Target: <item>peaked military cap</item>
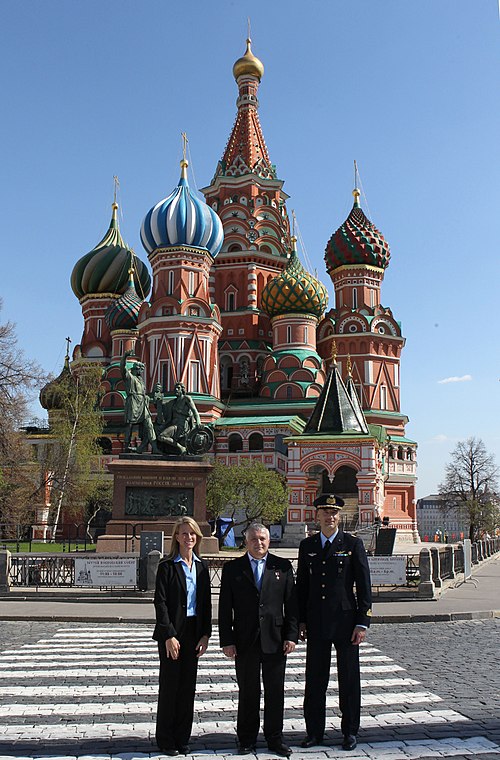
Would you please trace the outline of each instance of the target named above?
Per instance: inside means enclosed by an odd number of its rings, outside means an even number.
[[[335,508],[339,511],[344,505],[344,500],[338,497],[333,494],[322,494],[316,498],[313,503],[316,509],[329,508]]]

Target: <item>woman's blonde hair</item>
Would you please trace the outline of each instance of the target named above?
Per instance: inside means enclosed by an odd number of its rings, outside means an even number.
[[[193,550],[195,554],[199,557],[201,556],[200,548],[203,535],[197,522],[192,518],[188,516],[181,516],[173,523],[170,550],[167,556],[167,559],[175,559],[179,553],[179,544],[177,537],[179,530],[182,525],[187,524],[195,533],[197,537],[195,546]]]

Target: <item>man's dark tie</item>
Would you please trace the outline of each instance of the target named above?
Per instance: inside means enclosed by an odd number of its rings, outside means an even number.
[[[330,557],[332,552],[332,545],[330,540],[326,540],[323,549],[323,558],[326,559]]]

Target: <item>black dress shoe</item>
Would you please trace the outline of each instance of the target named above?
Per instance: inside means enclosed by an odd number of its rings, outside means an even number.
[[[179,754],[187,755],[190,754],[190,748],[189,744],[184,744],[186,745],[178,745],[177,749],[178,749]]]
[[[238,754],[245,755],[254,753],[256,749],[256,746],[251,744],[248,745],[240,743],[238,745]]]
[[[342,744],[342,749],[349,751],[355,749],[357,745],[357,741],[356,736],[352,735],[344,735],[343,741]]]
[[[287,745],[282,742],[277,742],[279,743],[274,743],[268,744],[269,751],[274,753],[282,757],[289,757],[293,751]]]
[[[179,752],[175,747],[171,747],[159,746],[159,749],[162,754],[169,756],[178,756]]]
[[[320,739],[316,737],[310,736],[306,736],[302,742],[301,741],[300,746],[303,748],[309,748],[314,746],[318,746],[323,744],[323,739]]]

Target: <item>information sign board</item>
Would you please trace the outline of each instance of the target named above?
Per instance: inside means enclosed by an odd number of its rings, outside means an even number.
[[[394,555],[392,556],[380,556],[368,557],[368,561],[370,569],[371,579],[372,586],[387,585],[406,585],[406,555]]]
[[[137,558],[103,557],[96,558],[82,557],[80,558],[75,558],[75,585],[88,587],[115,586],[131,586],[135,587],[137,584]]]
[[[146,557],[151,551],[155,550],[160,552],[163,557],[164,550],[164,531],[141,531],[140,538],[140,557]]]

